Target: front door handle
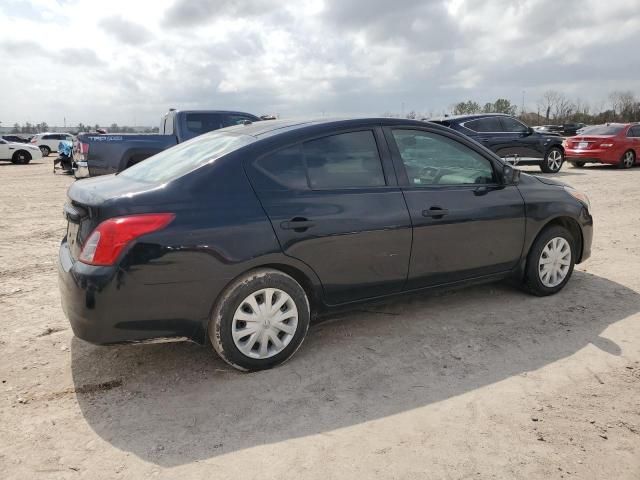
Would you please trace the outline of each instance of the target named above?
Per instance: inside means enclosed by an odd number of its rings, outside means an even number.
[[[429,208],[431,209],[421,211],[424,217],[431,217],[429,218],[439,219],[447,215],[448,215],[449,211],[448,209],[444,209],[441,207],[437,206],[433,206]]]
[[[285,230],[293,230],[296,232],[303,232],[312,227],[315,226],[315,222],[314,222],[302,217],[296,217],[288,221],[281,222],[280,227]]]

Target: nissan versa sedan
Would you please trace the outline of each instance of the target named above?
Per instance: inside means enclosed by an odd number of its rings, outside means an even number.
[[[224,360],[241,371],[271,368],[292,356],[302,343],[313,314],[337,306],[413,291],[512,278],[535,296],[555,294],[568,283],[575,265],[589,258],[592,238],[592,220],[588,198],[582,192],[550,179],[522,174],[484,147],[452,129],[433,124],[401,119],[353,119],[326,121],[274,121],[235,126],[205,134],[160,153],[120,173],[76,182],[70,187],[64,211],[69,226],[59,249],[59,281],[63,307],[77,337],[99,345],[183,337],[201,343],[209,341]]]

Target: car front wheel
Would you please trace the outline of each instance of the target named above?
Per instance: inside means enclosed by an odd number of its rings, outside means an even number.
[[[252,371],[271,368],[284,362],[294,354],[302,343],[307,333],[310,321],[310,309],[307,295],[298,282],[285,273],[270,269],[261,269],[249,272],[233,282],[221,295],[214,309],[208,332],[213,347],[223,360],[239,370]]]
[[[561,169],[564,159],[564,153],[559,147],[553,147],[548,150],[540,166],[541,170],[545,173],[557,173]]]
[[[47,157],[51,152],[51,150],[48,146],[44,145],[39,147],[41,151],[43,157]]]
[[[527,260],[524,285],[529,292],[538,296],[544,296],[554,294],[561,290],[569,280],[572,274],[576,257],[576,251],[575,240],[571,234],[566,228],[559,226],[554,226],[544,229],[535,241],[530,250]]]
[[[21,165],[27,164],[31,161],[32,157],[31,156],[28,152],[22,151],[17,151],[13,156],[11,161],[15,164],[23,164]]]

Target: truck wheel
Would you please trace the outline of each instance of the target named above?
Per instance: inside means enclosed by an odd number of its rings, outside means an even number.
[[[268,369],[285,362],[297,351],[305,337],[310,323],[310,308],[307,296],[304,290],[296,280],[280,271],[271,269],[259,269],[247,273],[236,280],[221,294],[215,307],[210,322],[208,332],[212,345],[221,358],[235,368],[244,371],[252,371]]]
[[[15,164],[27,164],[31,161],[32,157],[28,152],[24,151],[18,151],[14,153],[14,154],[11,161]]]
[[[547,152],[540,166],[541,170],[545,173],[557,173],[561,169],[564,159],[564,153],[561,148],[555,147],[551,147]]]
[[[43,158],[44,157],[46,157],[51,153],[51,149],[48,146],[44,145],[43,145],[39,147],[42,153]]]

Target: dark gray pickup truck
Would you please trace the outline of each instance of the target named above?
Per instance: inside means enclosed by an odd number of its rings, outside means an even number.
[[[162,116],[158,134],[114,134],[82,133],[78,135],[73,147],[73,170],[76,178],[80,178],[115,173],[122,171],[132,165],[175,145],[207,132],[248,121],[252,122],[262,120],[257,116],[242,112],[205,110],[183,111],[171,110]]]

